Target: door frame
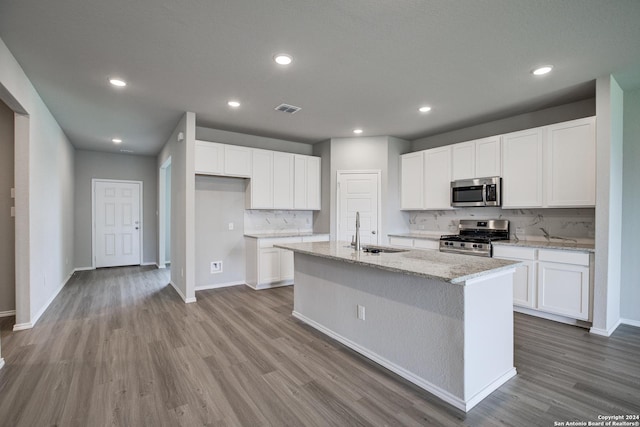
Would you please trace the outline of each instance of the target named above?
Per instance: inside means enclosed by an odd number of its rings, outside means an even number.
[[[91,204],[92,212],[91,214],[92,218],[92,254],[91,258],[92,264],[92,269],[96,269],[96,223],[95,219],[96,219],[95,213],[96,209],[95,205],[96,199],[95,195],[96,185],[97,182],[111,182],[115,183],[140,184],[139,213],[140,211],[140,224],[141,222],[139,237],[139,264],[143,265],[143,241],[144,243],[143,234],[144,227],[143,214],[143,197],[144,193],[143,188],[143,181],[127,180],[104,179],[96,178],[92,178]]]
[[[166,252],[166,231],[167,221],[171,227],[171,214],[167,219],[167,209],[171,209],[171,206],[167,206],[167,200],[166,196],[167,186],[172,192],[171,182],[167,180],[167,169],[172,163],[172,157],[169,156],[159,169],[158,219],[158,261],[157,266],[161,269],[166,268],[167,261]],[[171,172],[173,175],[173,168]]]
[[[377,175],[377,240],[379,245],[381,241],[382,213],[381,186],[381,170],[377,169],[378,170],[338,170],[336,177],[336,228],[335,232],[336,240],[339,240],[340,230],[340,194],[341,190],[340,187],[341,178],[346,175],[369,174],[373,174]]]

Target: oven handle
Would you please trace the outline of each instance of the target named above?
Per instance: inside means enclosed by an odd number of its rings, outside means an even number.
[[[488,188],[487,184],[483,184],[482,196],[483,198],[483,205],[486,206],[487,206],[487,192]]]

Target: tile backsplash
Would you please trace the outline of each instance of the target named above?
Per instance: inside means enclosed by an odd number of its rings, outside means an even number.
[[[245,233],[268,233],[289,232],[293,231],[300,232],[313,232],[313,211],[264,210],[245,210],[244,217],[244,225]]]
[[[510,221],[510,228],[511,238],[517,238],[521,240],[531,240],[544,239],[543,227],[552,237],[582,240],[593,240],[595,231],[595,208],[539,209],[505,209],[488,207],[486,208],[466,208],[453,210],[406,212],[409,230],[413,232],[428,232],[457,233],[457,227],[460,219],[506,219]]]

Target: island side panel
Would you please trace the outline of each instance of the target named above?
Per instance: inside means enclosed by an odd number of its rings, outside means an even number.
[[[299,253],[295,253],[294,315],[304,321],[348,345],[457,407],[463,409],[464,376],[463,286],[354,264]],[[365,306],[365,320],[357,319],[357,305]]]
[[[516,374],[516,370],[514,366],[513,293],[513,276],[515,269],[493,274],[468,281],[465,287],[465,397],[469,410],[505,382]]]

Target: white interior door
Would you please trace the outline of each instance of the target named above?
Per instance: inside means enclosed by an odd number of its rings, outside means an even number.
[[[338,172],[338,221],[337,240],[350,241],[355,234],[356,212],[360,212],[360,230],[361,244],[379,244],[379,204],[380,174],[376,172]]]
[[[95,267],[106,267],[132,265],[141,265],[141,235],[142,231],[140,199],[143,185],[139,182],[109,181],[94,180],[93,184],[94,188],[94,257]]]

